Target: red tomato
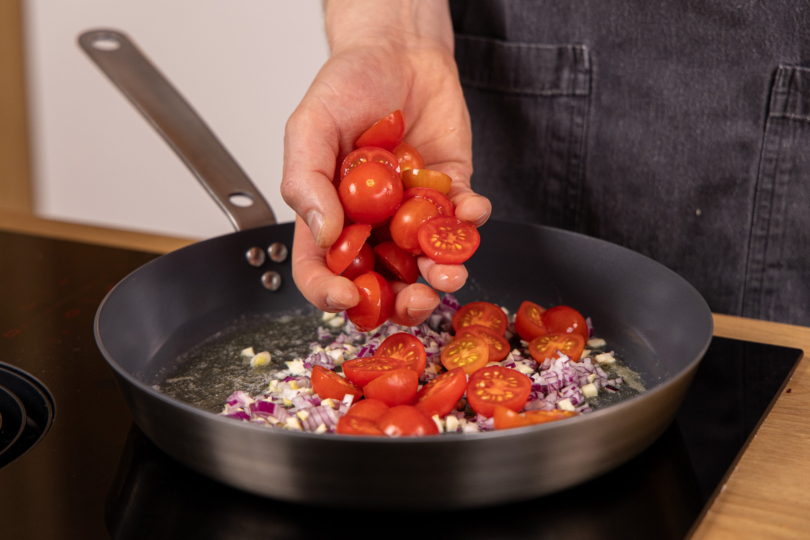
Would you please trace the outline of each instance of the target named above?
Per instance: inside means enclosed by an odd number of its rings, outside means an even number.
[[[390,437],[438,435],[439,433],[437,426],[430,418],[426,416],[415,407],[407,405],[395,406],[383,416],[378,423],[378,427],[385,434]]]
[[[501,405],[513,411],[517,412],[521,410],[527,402],[531,389],[531,380],[525,375],[515,370],[496,366],[490,366],[476,371],[470,378],[466,391],[467,401],[474,411],[487,417],[493,417],[495,405]]]
[[[372,225],[380,223],[392,215],[402,201],[403,188],[401,182],[394,172],[388,166],[374,162],[370,162],[358,166],[350,171],[340,183],[338,190],[339,197],[346,215],[352,222]]]
[[[405,131],[405,124],[404,117],[401,111],[397,110],[380,120],[360,136],[355,143],[356,148],[370,146],[382,148],[390,152],[394,151],[400,144],[403,139]]]
[[[402,281],[409,284],[415,283],[419,277],[419,271],[416,259],[413,255],[403,250],[392,241],[387,241],[381,243],[374,247],[373,251],[379,260],[397,281]]]
[[[579,334],[547,334],[547,335],[536,338],[529,343],[529,351],[531,355],[536,361],[541,362],[549,358],[557,358],[557,350],[570,357],[575,362],[579,360],[584,349],[585,341]]]
[[[353,405],[346,414],[348,416],[357,416],[369,419],[375,422],[391,408],[380,400],[367,398],[360,401]]]
[[[376,272],[369,271],[352,280],[360,294],[360,301],[357,305],[346,310],[347,315],[359,331],[363,332],[376,328],[390,317],[393,311],[394,296],[390,286],[386,280]]]
[[[461,264],[470,258],[477,249],[480,243],[480,236],[476,228],[470,223],[454,217],[441,216],[432,218],[423,224],[418,233],[418,241],[422,251],[432,260],[441,264]]]
[[[439,210],[441,215],[453,217],[454,215],[454,207],[450,200],[442,193],[434,189],[422,187],[414,187],[404,191],[403,196],[403,202],[412,198],[417,197],[426,199],[433,203]]]
[[[373,356],[379,356],[400,359],[407,363],[407,368],[412,370],[421,376],[426,366],[426,352],[424,346],[419,339],[410,334],[402,332],[394,334],[385,339],[375,352]]]
[[[322,399],[331,399],[342,400],[346,394],[351,394],[356,400],[363,396],[363,391],[349,381],[332,371],[326,369],[320,366],[314,366],[312,370],[311,380],[313,391]]]
[[[373,147],[363,147],[353,151],[344,160],[340,169],[340,176],[341,180],[354,168],[364,163],[373,162],[381,163],[389,167],[398,175],[400,174],[400,166],[397,157],[393,154],[385,149]]]
[[[436,415],[443,417],[452,411],[466,390],[467,386],[467,379],[465,371],[459,367],[442,374],[427,384],[417,393],[415,407],[429,417]]]
[[[585,340],[589,339],[587,324],[584,318],[579,312],[572,308],[567,306],[556,306],[542,313],[541,318],[549,332],[567,334],[574,333],[579,335]]]
[[[515,320],[515,327],[518,334],[523,340],[530,341],[536,338],[547,334],[548,330],[543,323],[541,317],[545,309],[538,305],[529,301],[524,301],[518,309]]]
[[[501,405],[496,405],[493,412],[494,428],[496,430],[508,429],[529,426],[531,422],[522,415],[507,408]]]
[[[403,185],[406,189],[417,187],[425,187],[435,189],[446,195],[448,193],[452,183],[452,178],[444,173],[438,171],[426,169],[409,169],[401,171],[401,178]]]
[[[470,335],[458,337],[443,349],[441,355],[441,361],[446,369],[451,370],[461,367],[467,374],[471,374],[487,365],[489,354],[489,346],[484,340],[478,337]]]
[[[393,152],[398,160],[401,170],[414,169],[422,169],[425,165],[424,159],[415,148],[406,142],[402,142]]]
[[[417,255],[422,254],[418,234],[421,226],[430,219],[441,215],[438,207],[428,200],[423,198],[412,198],[402,203],[393,216],[390,225],[391,236],[396,245],[405,251]]]
[[[343,272],[341,275],[348,279],[353,280],[360,275],[366,272],[374,269],[375,263],[374,253],[371,247],[368,243],[364,243],[359,253],[355,258]]]
[[[327,267],[339,276],[353,261],[359,254],[371,232],[371,225],[356,224],[345,227],[336,241],[328,250],[326,256]]]
[[[359,416],[351,416],[347,415],[339,418],[336,428],[336,433],[346,435],[357,435],[380,436],[386,435],[379,428],[374,420]]]
[[[499,362],[505,358],[509,353],[511,349],[509,342],[495,331],[488,327],[480,325],[463,326],[456,334],[456,337],[461,337],[468,334],[483,339],[487,344],[489,348],[489,357],[488,362]]]
[[[414,371],[407,369],[400,369],[388,372],[375,379],[366,385],[363,390],[368,398],[378,399],[392,407],[412,403],[417,393],[419,375]]]
[[[401,359],[395,358],[389,358],[381,356],[359,358],[344,362],[342,365],[346,378],[359,387],[363,387],[379,376],[397,369],[407,369],[407,362]]]
[[[372,237],[376,242],[377,244],[388,241],[392,241],[390,230],[390,219],[388,224],[387,224],[373,228],[372,233]]]
[[[461,307],[454,315],[452,321],[452,326],[457,332],[462,328],[467,326],[478,325],[484,326],[491,329],[498,335],[503,336],[506,330],[508,323],[506,315],[497,305],[487,302],[471,302]]]

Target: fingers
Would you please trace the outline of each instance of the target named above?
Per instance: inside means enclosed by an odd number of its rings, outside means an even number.
[[[393,314],[390,318],[391,322],[406,326],[414,326],[423,323],[438,305],[440,300],[438,293],[426,285],[418,283],[410,285],[399,282],[392,282],[392,288],[396,296]]]
[[[490,217],[492,210],[491,202],[487,198],[473,192],[469,185],[461,183],[454,182],[448,195],[454,205],[456,216],[460,219],[471,222],[477,227],[482,226]]]
[[[417,258],[417,263],[422,275],[432,287],[440,291],[452,293],[456,291],[464,285],[468,276],[466,268],[462,265],[449,265],[439,264],[424,256]]]

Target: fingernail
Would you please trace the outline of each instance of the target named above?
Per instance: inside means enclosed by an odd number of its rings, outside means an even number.
[[[334,299],[328,295],[325,299],[325,303],[331,308],[337,310],[344,310],[351,306],[347,305],[340,301]]]
[[[414,320],[424,319],[435,310],[432,308],[407,308],[406,311],[408,317]]]
[[[316,244],[320,245],[319,241],[322,227],[323,225],[323,217],[321,213],[316,210],[311,210],[307,215],[307,223],[316,242]]]
[[[476,227],[478,227],[484,224],[488,219],[490,215],[490,211],[485,211],[477,217],[473,222],[474,223]]]

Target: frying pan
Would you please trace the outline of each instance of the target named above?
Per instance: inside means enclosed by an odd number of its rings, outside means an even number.
[[[491,220],[481,230],[481,246],[467,264],[471,278],[457,296],[462,303],[489,299],[514,311],[525,298],[544,305],[570,304],[593,319],[598,333],[645,380],[647,392],[607,408],[561,422],[483,434],[394,439],[320,435],[277,430],[227,419],[193,407],[158,392],[152,386],[171,372],[178,356],[240,319],[287,314],[312,308],[294,286],[286,246],[292,246],[293,224],[274,225],[272,212],[254,186],[178,93],[122,34],[106,29],[83,34],[78,40],[86,52],[168,140],[231,219],[238,232],[200,242],[161,257],[135,271],[111,290],[96,312],[95,336],[138,427],[163,451],[198,472],[247,491],[284,500],[329,506],[386,509],[468,508],[537,497],[580,483],[619,466],[649,446],[670,424],[712,336],[712,319],[708,306],[696,290],[666,267],[627,249],[575,233],[540,226]],[[232,204],[236,194],[253,203],[246,208]],[[273,257],[268,262],[263,255],[268,246]]]

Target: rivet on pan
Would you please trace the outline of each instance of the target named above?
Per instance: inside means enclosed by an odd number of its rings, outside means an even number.
[[[275,291],[279,289],[282,281],[281,276],[277,272],[273,271],[268,271],[263,274],[261,278],[262,284],[267,290]]]
[[[260,267],[265,261],[265,255],[263,250],[257,247],[252,247],[246,252],[245,257],[249,264],[255,267]]]
[[[268,247],[267,251],[270,258],[273,262],[278,263],[285,261],[288,255],[288,249],[283,243],[279,242],[275,242]]]

